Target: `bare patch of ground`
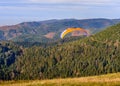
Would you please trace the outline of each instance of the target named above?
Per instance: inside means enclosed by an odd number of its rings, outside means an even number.
[[[56,33],[54,32],[50,32],[48,33],[45,35],[44,35],[46,38],[53,39],[53,37],[54,37]]]

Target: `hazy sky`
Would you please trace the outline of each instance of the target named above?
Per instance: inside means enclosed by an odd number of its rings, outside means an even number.
[[[109,18],[111,19],[120,18],[120,0],[0,0],[0,26],[5,25],[17,24],[17,23],[29,21],[38,21],[52,19],[67,19],[71,18],[80,19],[97,18]]]

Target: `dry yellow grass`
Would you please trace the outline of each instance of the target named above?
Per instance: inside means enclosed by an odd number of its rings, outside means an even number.
[[[43,80],[37,80],[21,81],[8,81],[2,82],[1,81],[0,86],[120,86],[120,73],[112,73],[114,74],[110,74],[97,76],[84,77],[78,78],[73,78],[59,79]]]

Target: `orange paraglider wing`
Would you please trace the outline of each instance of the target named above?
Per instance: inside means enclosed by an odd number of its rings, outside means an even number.
[[[85,29],[79,28],[68,28],[62,32],[60,37],[63,38],[64,38],[65,35],[71,32],[78,31],[82,32],[80,33],[86,33],[84,34],[88,35],[88,33]]]

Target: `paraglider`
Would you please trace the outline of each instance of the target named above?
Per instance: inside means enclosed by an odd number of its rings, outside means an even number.
[[[88,35],[88,33],[85,29],[81,28],[68,28],[62,32],[60,37],[63,38],[64,38],[64,36],[71,32],[78,31],[79,31],[85,35]]]

